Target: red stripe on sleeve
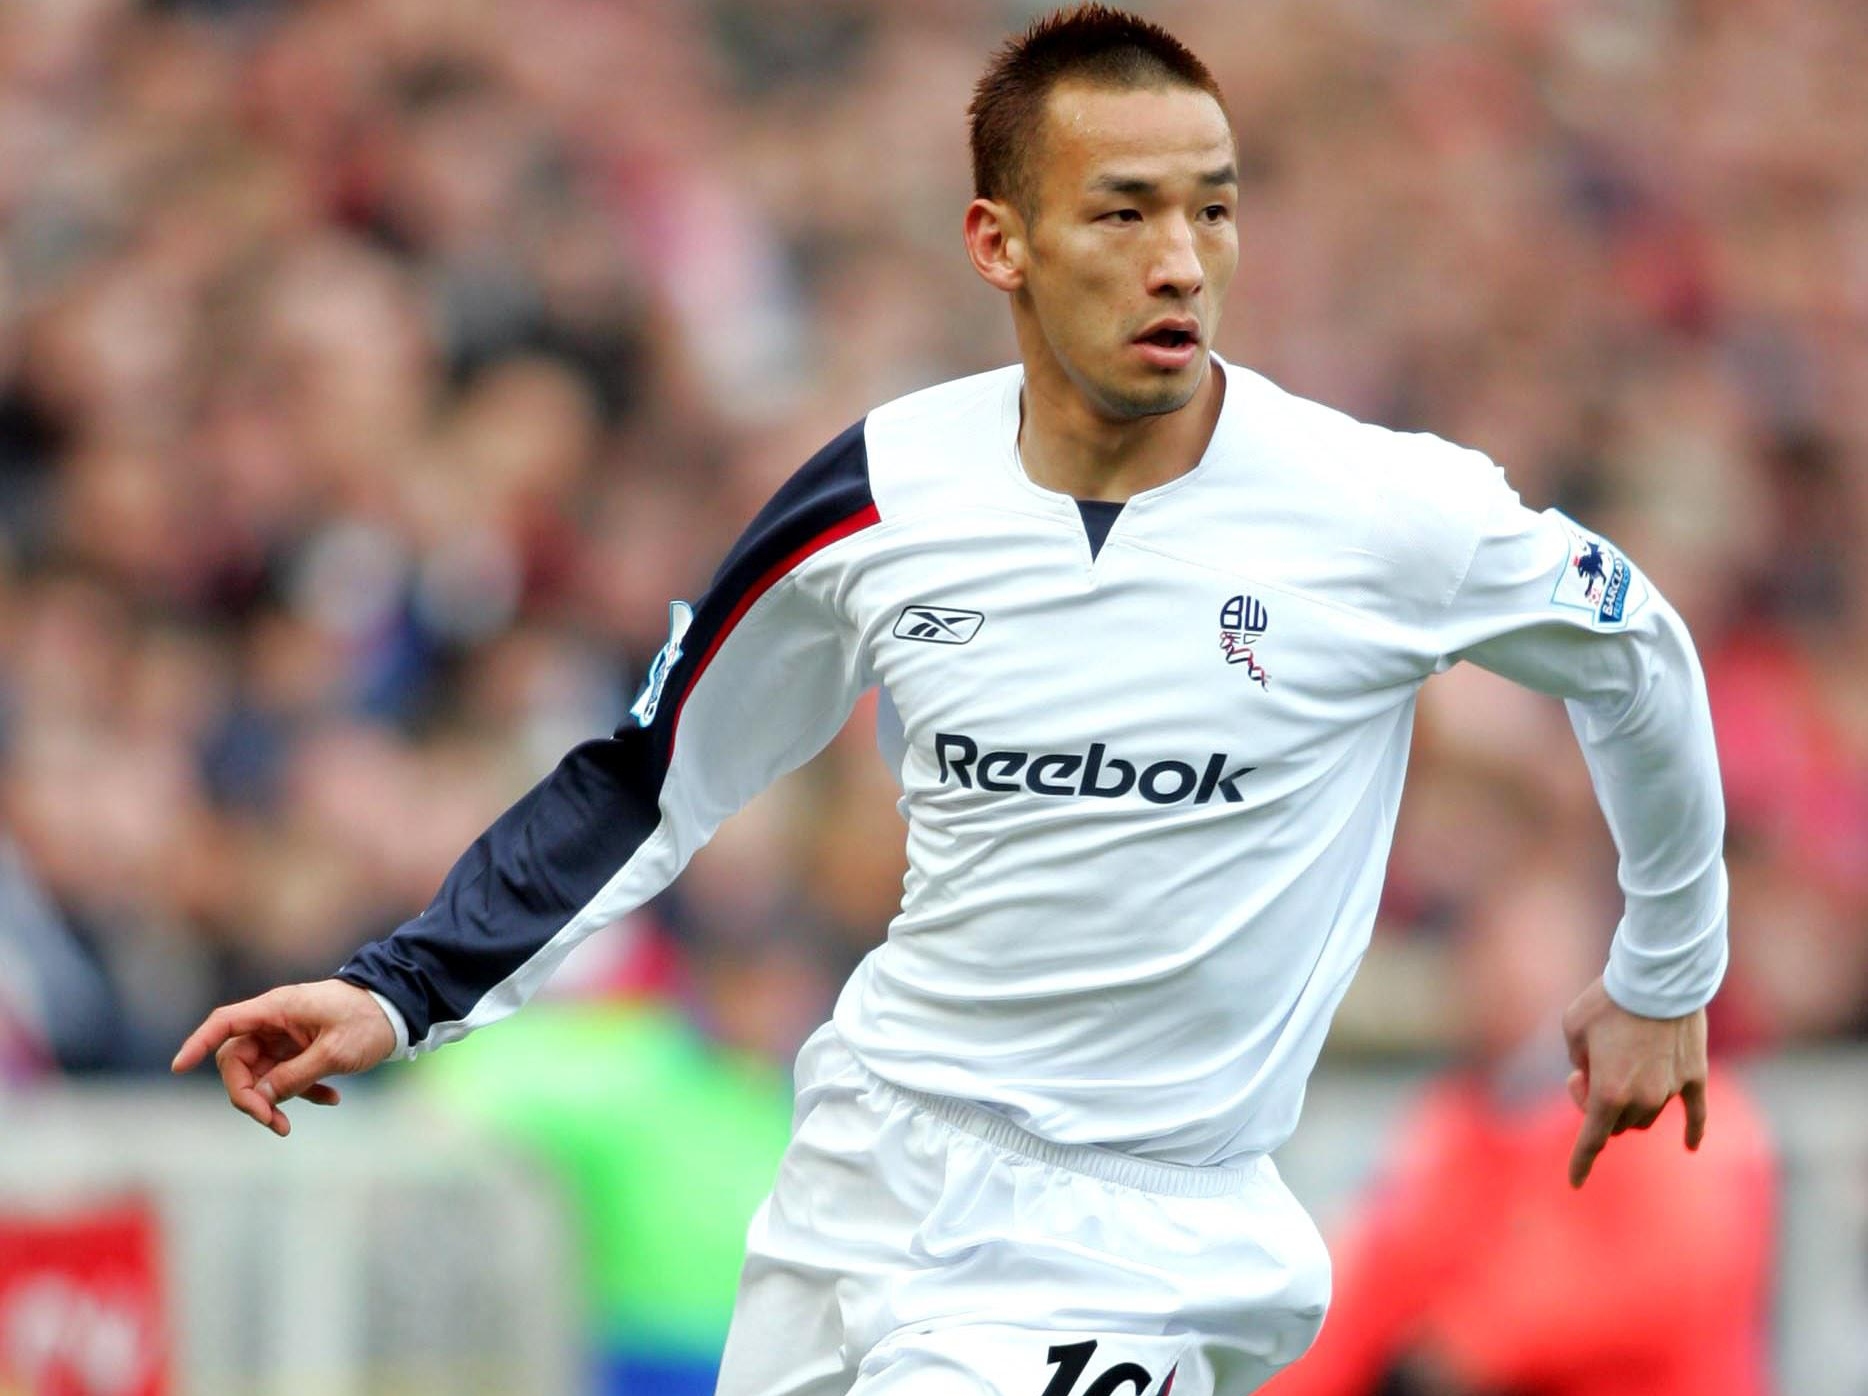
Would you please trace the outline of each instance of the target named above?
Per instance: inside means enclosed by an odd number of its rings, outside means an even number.
[[[773,586],[811,556],[834,543],[879,522],[879,513],[873,502],[848,517],[820,532],[777,562],[748,587],[725,619],[714,639],[700,659],[676,709],[669,747],[669,762],[673,759],[674,744],[678,737],[680,720],[688,698],[696,688],[721,647],[747,612]]]

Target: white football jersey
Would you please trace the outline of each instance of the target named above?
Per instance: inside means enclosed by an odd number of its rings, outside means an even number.
[[[384,1000],[409,1052],[440,1044],[516,1008],[579,939],[661,891],[726,815],[830,740],[866,688],[882,689],[881,746],[901,781],[909,864],[900,914],[840,995],[834,1025],[864,1066],[902,1087],[987,1104],[1043,1137],[1199,1166],[1275,1149],[1294,1127],[1309,1072],[1371,932],[1403,783],[1416,694],[1425,678],[1463,658],[1566,700],[1619,851],[1626,906],[1606,973],[1612,998],[1649,1017],[1679,1016],[1709,1000],[1725,968],[1724,815],[1703,680],[1682,622],[1622,553],[1558,513],[1526,510],[1488,459],[1435,438],[1368,427],[1216,360],[1227,390],[1212,442],[1193,471],[1126,501],[1098,546],[1077,501],[1033,484],[1017,458],[1022,372],[1015,367],[939,386],[882,406],[816,456],[753,522],[696,608],[676,607],[674,632],[621,732],[579,748],[465,855],[428,911],[339,971]]]

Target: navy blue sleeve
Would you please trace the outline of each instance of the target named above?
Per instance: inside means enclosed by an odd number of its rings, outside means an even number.
[[[539,959],[644,847],[663,823],[662,796],[683,709],[748,611],[774,585],[820,549],[875,522],[861,421],[834,439],[780,489],[728,554],[684,632],[676,634],[658,658],[631,718],[612,737],[584,742],[480,836],[455,864],[429,908],[388,937],[363,947],[337,971],[337,977],[382,995],[402,1013],[411,1046],[435,1045],[518,1006],[495,998],[522,1000],[562,957]],[[611,921],[624,909],[606,907]]]

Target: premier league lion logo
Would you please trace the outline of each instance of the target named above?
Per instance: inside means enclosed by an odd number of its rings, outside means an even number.
[[[1558,569],[1550,600],[1556,606],[1590,613],[1596,628],[1618,627],[1643,604],[1646,592],[1628,560],[1609,542],[1558,513],[1568,541],[1568,550]]]
[[[1583,583],[1586,597],[1592,601],[1598,600],[1607,577],[1607,570],[1603,550],[1599,543],[1591,541],[1585,547],[1581,554],[1573,560],[1573,565]]]

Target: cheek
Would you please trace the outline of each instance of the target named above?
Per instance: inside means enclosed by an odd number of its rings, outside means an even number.
[[[1035,255],[1051,267],[1054,275],[1067,278],[1095,280],[1114,274],[1126,258],[1132,257],[1139,242],[1127,229],[1090,220],[1060,217],[1041,229],[1042,239],[1033,249]]]
[[[1118,313],[1122,276],[1118,259],[1105,255],[1095,255],[1095,249],[1065,247],[1032,266],[1029,282],[1033,300],[1046,327],[1057,337],[1081,337],[1095,333]]]
[[[1229,228],[1223,233],[1217,233],[1203,252],[1202,257],[1206,278],[1216,294],[1222,293],[1236,271],[1239,260],[1239,248],[1236,232]]]

